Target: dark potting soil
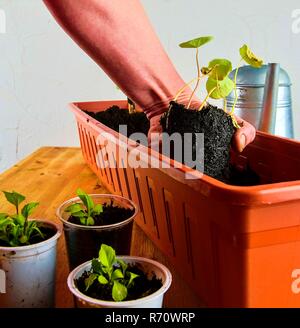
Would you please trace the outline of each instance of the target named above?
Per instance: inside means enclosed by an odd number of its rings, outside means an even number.
[[[164,131],[169,133],[178,132],[181,134],[186,133],[204,133],[205,150],[204,169],[204,173],[228,184],[242,186],[248,186],[257,185],[261,182],[259,176],[249,167],[242,171],[238,170],[235,166],[229,164],[230,155],[229,151],[232,137],[235,131],[231,118],[221,109],[214,106],[210,105],[200,111],[188,110],[182,105],[175,102],[171,102],[171,109],[168,113],[168,130],[166,127],[166,122],[167,114],[162,116],[161,123]],[[141,132],[147,135],[149,130],[150,125],[149,121],[144,113],[140,112],[129,114],[128,109],[121,109],[117,106],[113,106],[100,113],[86,112],[92,117],[116,131],[119,131],[119,125],[127,125],[127,137],[136,132]],[[198,146],[195,142],[193,145],[193,157]]]
[[[133,265],[129,265],[127,269],[131,272],[140,275],[134,281],[134,283],[130,289],[129,287],[127,298],[123,301],[135,300],[152,294],[162,287],[162,281],[153,274],[151,279],[148,279],[147,274],[143,272],[138,264]],[[98,299],[108,301],[113,301],[112,296],[112,292],[108,285],[101,285],[100,283],[94,282],[87,292],[85,286],[84,280],[89,276],[91,272],[85,271],[80,278],[75,281],[77,288],[84,294],[95,299]]]
[[[139,132],[147,135],[150,127],[150,122],[146,116],[143,112],[139,112],[129,113],[128,109],[122,109],[117,106],[112,106],[104,111],[96,113],[90,112],[86,112],[87,114],[116,131],[119,132],[119,125],[127,125],[127,137],[134,133]]]
[[[169,109],[162,117],[160,122],[164,132],[170,134],[178,132],[182,137],[186,133],[204,133],[204,173],[212,177],[229,184],[240,185],[254,185],[259,183],[259,177],[249,168],[243,171],[237,170],[234,166],[230,164],[230,146],[235,130],[231,117],[221,109],[209,104],[200,111],[187,109],[182,105],[171,101]],[[196,151],[199,150],[201,145],[196,142],[195,136],[192,143],[192,158],[195,159]]]
[[[231,164],[230,164],[224,169],[223,174],[222,181],[228,184],[238,186],[253,186],[258,185],[262,182],[260,180],[260,176],[248,166],[242,170]]]
[[[40,231],[43,233],[44,237],[43,239],[40,235],[36,235],[31,238],[30,239],[28,245],[26,244],[22,245],[25,246],[36,244],[44,241],[49,239],[55,235],[56,231],[56,230],[49,228],[43,227],[39,227]],[[0,247],[14,247],[3,241],[0,241]]]
[[[56,230],[50,228],[42,227],[40,229],[43,234],[45,238],[43,240],[39,235],[32,238],[31,237],[30,243],[33,244],[41,242],[46,240],[49,239],[55,235],[56,231]]]
[[[103,212],[98,215],[94,216],[93,218],[95,222],[95,226],[109,225],[118,223],[124,221],[129,218],[134,214],[134,209],[124,208],[117,206],[113,205],[112,202],[110,204],[104,203],[103,206]],[[68,220],[70,222],[75,224],[82,225],[80,221],[80,218],[74,216],[70,216]]]

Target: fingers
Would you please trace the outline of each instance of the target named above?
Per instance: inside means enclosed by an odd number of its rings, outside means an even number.
[[[150,120],[150,128],[148,134],[148,145],[152,147],[151,148],[156,150],[159,151],[160,143],[161,145],[161,139],[162,127],[159,122],[161,115],[153,117]]]
[[[232,145],[237,152],[242,152],[246,146],[252,142],[255,138],[256,132],[254,126],[238,117],[236,117],[236,119],[241,128],[236,130],[235,134],[233,137]]]

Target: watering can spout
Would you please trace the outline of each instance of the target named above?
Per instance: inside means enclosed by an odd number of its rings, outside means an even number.
[[[280,74],[280,64],[276,63],[270,63],[268,66],[265,83],[264,92],[264,97],[262,110],[260,122],[259,126],[259,130],[263,131],[268,133],[275,134],[276,118],[278,95],[278,90]]]

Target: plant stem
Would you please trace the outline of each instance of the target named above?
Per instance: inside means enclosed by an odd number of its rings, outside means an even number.
[[[131,114],[136,112],[135,105],[135,104],[131,99],[127,97],[128,107],[129,114]]]
[[[173,101],[177,101],[178,98],[182,92],[196,80],[200,80],[200,79],[205,76],[201,76],[200,78],[197,77],[192,79],[192,80],[187,83],[181,88],[178,91],[173,100]]]
[[[234,88],[235,98],[234,103],[230,112],[230,114],[233,114],[234,112],[235,107],[238,99],[236,83],[237,83],[237,77],[239,69],[243,60],[243,58],[241,58],[236,69],[235,75],[234,78]]]
[[[198,54],[199,52],[197,47],[196,52],[196,56],[197,72],[197,81],[193,91],[192,92],[192,93],[189,100],[187,107],[187,109],[189,109],[192,99],[197,89],[198,89],[200,77],[200,67],[198,58]]]
[[[210,96],[217,88],[218,87],[214,87],[208,94],[199,108],[198,111],[202,110],[206,103],[206,102]]]
[[[23,231],[24,236],[26,233],[27,224],[28,222],[27,223],[28,219],[29,218],[25,218],[24,226]]]

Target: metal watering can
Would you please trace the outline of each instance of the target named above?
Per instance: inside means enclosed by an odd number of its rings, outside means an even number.
[[[235,109],[235,114],[241,117],[252,124],[258,130],[285,137],[294,138],[292,111],[291,88],[291,81],[286,71],[281,68],[279,64],[272,63],[268,65],[264,65],[260,68],[254,68],[248,65],[240,68],[237,77],[237,90],[238,98]],[[234,102],[235,95],[232,91],[227,98],[227,104],[228,108],[232,107]],[[229,75],[230,79],[234,79],[235,69]]]

